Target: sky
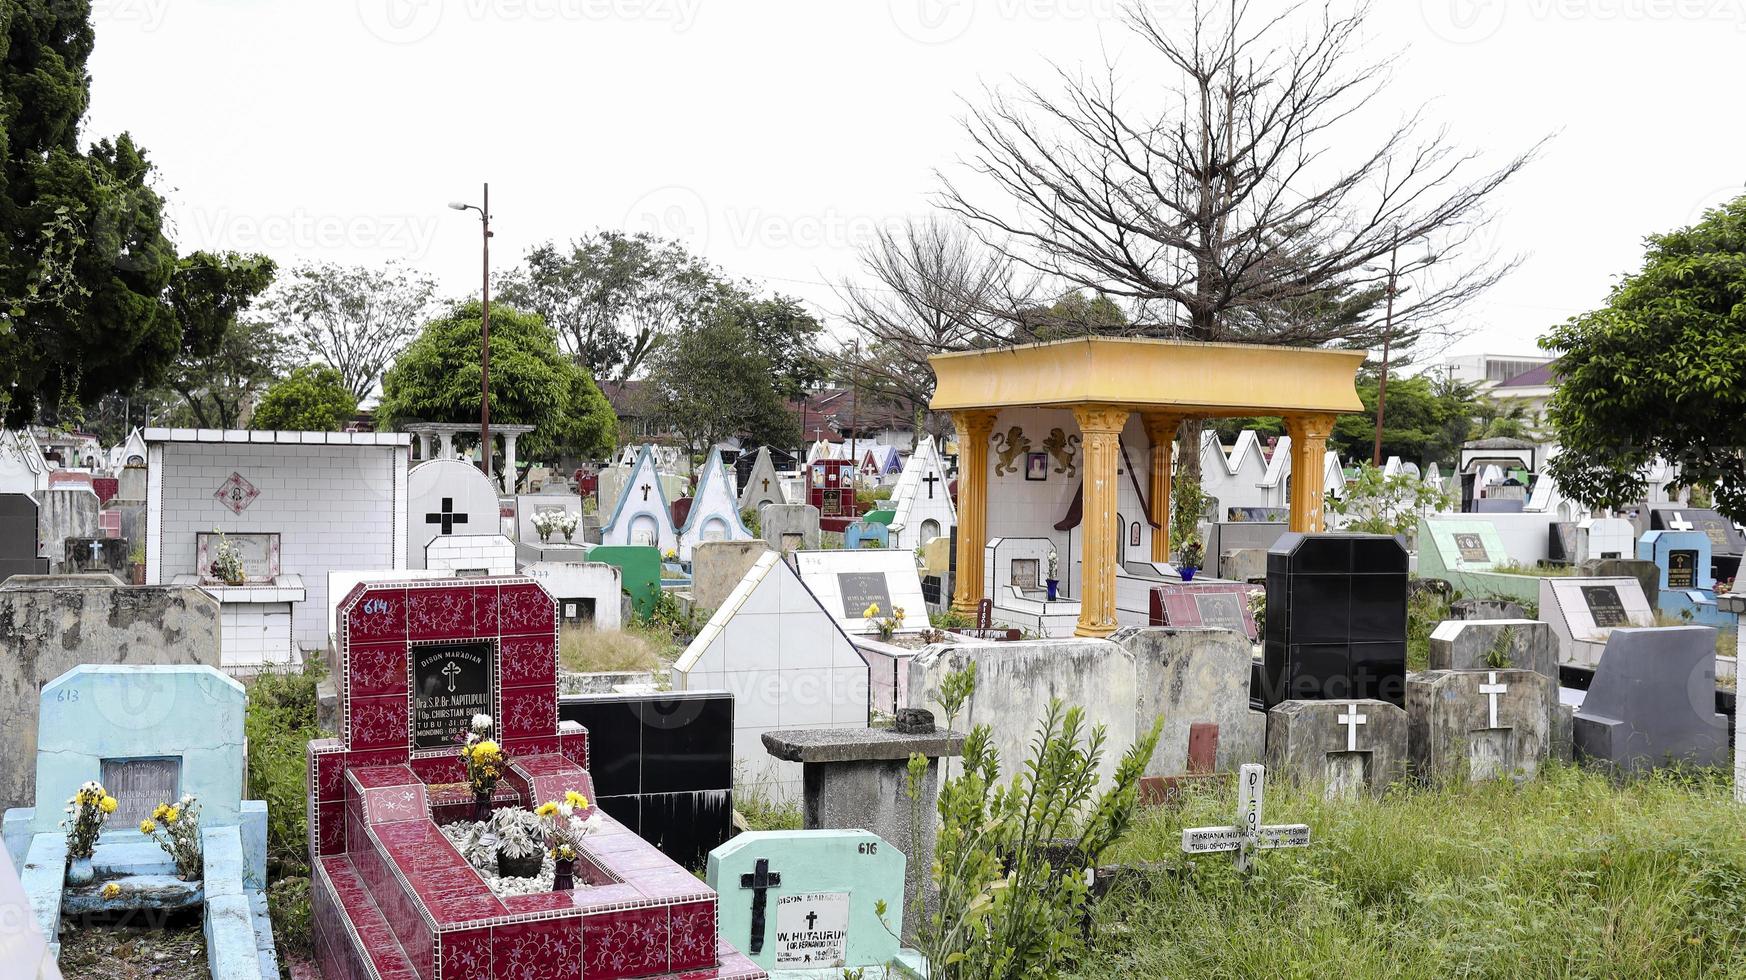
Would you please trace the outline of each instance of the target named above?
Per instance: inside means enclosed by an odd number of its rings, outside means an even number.
[[[1137,81],[1156,68],[1119,23],[1119,0],[229,0],[95,0],[97,39],[87,139],[130,130],[156,162],[179,249],[264,251],[280,262],[403,263],[434,275],[450,296],[476,293],[480,277],[479,221],[447,202],[479,203],[483,182],[491,182],[494,271],[505,272],[532,246],[611,227],[677,237],[729,273],[802,298],[826,316],[841,309],[831,285],[860,275],[855,251],[880,228],[929,214],[941,173],[962,175],[964,108],[1019,79],[1045,81],[1051,65],[1096,67],[1113,57]],[[1546,327],[1602,303],[1616,277],[1639,266],[1643,235],[1695,222],[1706,208],[1746,191],[1746,127],[1738,126],[1738,58],[1746,42],[1746,0],[1385,0],[1374,7],[1365,54],[1400,57],[1392,80],[1339,147],[1363,147],[1391,120],[1418,110],[1493,163],[1552,135],[1540,158],[1495,197],[1486,250],[1525,259],[1509,278],[1463,312],[1452,353],[1529,354]],[[1187,0],[1147,0],[1157,15],[1179,18]]]

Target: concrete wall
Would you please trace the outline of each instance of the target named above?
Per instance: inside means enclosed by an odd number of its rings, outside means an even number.
[[[0,587],[0,712],[8,737],[8,750],[0,755],[0,807],[29,806],[34,801],[38,694],[42,686],[79,664],[220,664],[219,605],[211,595],[196,588],[122,587],[106,576],[71,576],[51,579],[15,577]]]
[[[328,572],[405,567],[406,446],[398,444],[153,441],[149,450],[147,583],[167,582],[177,574],[195,574],[195,534],[219,528],[228,532],[279,532],[282,572],[302,575],[308,595],[294,610],[294,631],[298,645],[308,650],[325,648]],[[240,514],[234,513],[213,495],[234,471],[261,492]]]

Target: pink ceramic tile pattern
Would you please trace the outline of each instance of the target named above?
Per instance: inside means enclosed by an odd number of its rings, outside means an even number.
[[[457,639],[497,635],[495,615],[489,621],[477,615],[476,588],[472,586],[451,586],[435,588],[409,588],[406,600],[409,639],[415,641]],[[495,602],[490,602],[491,611],[495,613]]]
[[[717,945],[716,903],[709,901],[671,906],[670,970],[676,971],[706,967],[714,965]]]
[[[411,821],[427,821],[428,809],[423,786],[399,786],[365,791],[365,819],[371,824]]]
[[[397,645],[350,645],[348,657],[349,682],[348,691],[353,699],[387,695],[406,697],[408,682],[406,645],[401,643]]]
[[[606,980],[662,973],[668,971],[669,911],[665,906],[595,914],[586,917],[583,932],[585,943],[584,963],[588,980]]]
[[[348,779],[364,790],[389,786],[403,786],[415,784],[419,781],[405,765],[393,764],[377,766],[363,766],[354,764],[349,770]]]
[[[516,584],[504,584],[499,589],[499,611],[502,634],[507,635],[538,634],[552,637],[555,632],[556,613],[555,602],[538,583],[527,582]]]
[[[406,637],[406,594],[404,588],[382,587],[359,585],[342,601],[341,608],[345,625],[347,642],[353,644],[387,641],[404,641]],[[361,598],[367,590],[369,598]]]
[[[534,736],[549,736],[555,732],[557,720],[557,700],[555,690],[549,687],[504,690],[502,697],[502,717],[499,727],[505,740]]]
[[[495,980],[581,980],[583,973],[582,921],[580,917],[561,918],[493,928],[493,967]],[[601,976],[591,971],[587,974],[591,980]]]
[[[342,853],[345,849],[345,836],[346,832],[345,805],[343,801],[320,802],[316,808],[316,820],[310,831],[316,844],[316,853],[322,856]]]
[[[501,684],[505,688],[540,686],[553,686],[556,682],[556,664],[555,641],[549,633],[543,635],[505,636],[501,641]]]
[[[355,700],[350,704],[349,733],[349,747],[354,750],[373,749],[408,745],[410,740],[409,703],[406,697],[385,696]]]
[[[488,928],[446,932],[440,938],[441,956],[441,977],[445,980],[492,980],[492,945],[490,932]]]
[[[504,747],[513,761],[531,757],[548,755],[557,756],[562,744],[557,736],[543,736],[506,740]]]

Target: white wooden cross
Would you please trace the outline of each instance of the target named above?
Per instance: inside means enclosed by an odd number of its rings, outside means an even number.
[[[1673,518],[1668,525],[1670,529],[1680,531],[1686,531],[1693,530],[1695,526],[1690,522],[1684,519],[1682,512],[1674,512]]]
[[[1310,843],[1310,828],[1303,824],[1277,825],[1262,825],[1265,766],[1258,764],[1243,764],[1240,769],[1238,780],[1238,819],[1234,826],[1184,828],[1182,848],[1185,853],[1192,854],[1232,851],[1235,867],[1241,872],[1250,868],[1255,850],[1288,847],[1307,847]]]
[[[1358,713],[1358,706],[1354,703],[1350,703],[1348,713],[1344,713],[1337,716],[1337,722],[1347,727],[1347,752],[1356,752],[1357,727],[1366,724],[1368,720],[1367,715]]]
[[[1498,699],[1500,695],[1507,693],[1508,685],[1498,683],[1496,672],[1491,670],[1488,675],[1488,683],[1479,685],[1478,692],[1487,696],[1489,701],[1489,728],[1494,729],[1498,728]]]

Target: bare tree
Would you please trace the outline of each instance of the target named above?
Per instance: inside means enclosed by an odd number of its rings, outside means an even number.
[[[996,345],[1010,341],[1012,325],[1036,288],[1034,280],[1018,275],[1014,261],[999,251],[985,247],[972,233],[950,221],[934,219],[908,223],[900,230],[884,229],[859,251],[864,274],[876,284],[859,284],[845,279],[836,289],[846,320],[856,329],[857,343],[840,351],[833,372],[876,400],[906,406],[916,419],[917,432],[927,429],[925,418],[935,379],[926,359],[933,354]]]
[[[345,386],[360,400],[367,397],[389,363],[413,340],[432,311],[438,289],[435,280],[390,261],[383,269],[322,263],[297,268],[277,285],[266,306],[282,328],[288,331],[303,352],[340,372]]]
[[[1449,315],[1516,265],[1474,252],[1487,221],[1487,198],[1534,157],[1540,143],[1492,168],[1414,112],[1365,144],[1349,125],[1388,83],[1394,60],[1368,61],[1358,51],[1369,7],[1361,2],[1349,15],[1296,3],[1282,10],[1244,0],[1196,0],[1185,23],[1167,24],[1136,3],[1124,19],[1146,48],[1163,59],[1171,83],[1156,103],[1137,107],[1130,92],[1156,92],[1151,86],[1127,87],[1112,62],[1097,77],[1057,69],[1058,95],[1021,83],[1012,95],[996,90],[964,120],[974,146],[969,168],[1003,192],[985,204],[961,181],[944,178],[943,203],[1015,262],[1038,273],[1126,300],[1138,311],[1132,332],[1207,341],[1374,348],[1382,346],[1382,312],[1363,298],[1382,294],[1396,249],[1403,286],[1393,316],[1393,347],[1408,350],[1425,328],[1447,324]],[[1198,446],[1198,423],[1183,430],[1186,446]],[[1198,472],[1197,450],[1183,457]]]

